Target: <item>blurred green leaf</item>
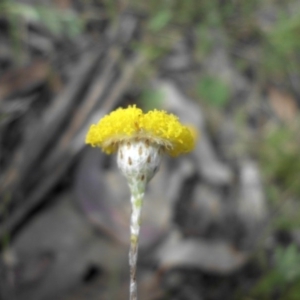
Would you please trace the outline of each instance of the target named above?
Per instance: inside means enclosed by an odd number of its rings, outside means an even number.
[[[40,22],[44,24],[53,34],[59,35],[64,34],[70,37],[74,37],[82,32],[83,28],[83,22],[80,17],[70,11],[60,11],[56,9],[51,9],[47,7],[42,6],[38,6],[36,9],[38,13],[40,18]]]
[[[198,96],[202,98],[208,103],[217,107],[223,107],[228,102],[230,95],[230,90],[228,86],[222,81],[219,79],[214,77],[206,76],[200,80],[197,86],[197,92]]]
[[[296,245],[292,244],[285,248],[278,247],[275,252],[276,267],[278,271],[279,272],[284,276],[284,280],[289,283],[300,277],[300,254]]]
[[[299,132],[300,126],[296,123],[292,126],[286,125],[274,128],[264,135],[265,136],[258,153],[263,172],[269,183],[273,183],[280,187],[282,191],[287,192],[291,195],[297,198],[300,196],[299,173],[300,175],[300,137]]]
[[[61,11],[57,9],[50,7],[42,5],[36,5],[36,6],[25,4],[9,1],[4,1],[0,6],[0,14],[8,18],[10,22],[14,22],[15,19],[24,19],[33,22],[38,22],[45,25],[53,34],[58,35],[64,34],[68,36],[73,37],[77,35],[82,32],[83,28],[83,20],[77,15],[70,11]]]
[[[204,57],[208,54],[211,49],[213,45],[213,38],[210,33],[209,26],[208,28],[207,24],[201,24],[197,26],[195,31],[196,31],[197,38],[196,41],[196,51],[200,58]]]
[[[273,269],[265,274],[260,280],[254,288],[252,292],[254,296],[258,299],[274,299],[274,295],[279,293],[282,297],[280,299],[288,300],[292,300],[296,299],[294,294],[295,290],[299,291],[300,275],[300,254],[298,249],[295,244],[290,244],[287,248],[279,247],[275,249],[274,260],[274,265]]]
[[[40,19],[37,10],[32,6],[26,4],[18,3],[6,2],[5,6],[3,7],[3,11],[6,11],[6,16],[9,16],[9,14],[14,14],[12,15],[20,16],[25,19],[31,21],[37,21]]]
[[[273,271],[268,272],[268,274],[262,277],[262,278],[255,287],[252,292],[254,296],[259,297],[259,299],[272,299],[270,298],[276,287],[277,288],[281,288],[282,284],[284,280],[282,276],[283,275],[279,273],[275,270],[271,270]]]
[[[290,14],[282,15],[278,22],[271,32],[270,32],[268,36],[269,40],[274,47],[275,50],[283,54],[288,55],[296,51],[300,51],[300,41],[298,37],[300,28],[300,11],[298,8],[291,16]]]
[[[161,30],[168,25],[172,18],[172,12],[169,10],[164,10],[157,12],[150,20],[148,26],[148,28],[150,31],[157,32]]]
[[[287,289],[280,299],[281,300],[299,300],[300,290],[300,280],[299,280],[296,282],[288,288]]]

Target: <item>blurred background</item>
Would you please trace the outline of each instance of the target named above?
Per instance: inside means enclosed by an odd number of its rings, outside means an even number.
[[[140,300],[204,300],[299,299],[300,289],[300,122],[299,117],[300,95],[300,1],[252,0],[159,0],[146,1],[130,0],[26,0],[20,1],[0,0],[0,296],[4,300],[128,299],[129,191],[125,180],[117,169],[114,156],[106,156],[100,150],[84,146],[85,135],[90,125],[117,107],[136,104],[145,111],[156,108],[177,114],[181,121],[193,126],[198,135],[197,147],[193,153],[174,159],[165,157],[159,172],[149,185],[144,203],[137,279]]]

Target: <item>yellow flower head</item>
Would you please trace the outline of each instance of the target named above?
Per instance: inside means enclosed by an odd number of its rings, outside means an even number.
[[[120,142],[127,141],[134,139],[139,140],[145,140],[146,143],[154,143],[162,146],[169,155],[174,156],[189,152],[195,147],[195,135],[190,129],[190,128],[181,124],[175,115],[169,114],[164,111],[153,110],[145,114],[138,108],[134,105],[127,108],[120,108],[103,117],[98,123],[91,126],[86,137],[86,143],[95,146],[100,146],[105,153],[110,154],[116,151]]]

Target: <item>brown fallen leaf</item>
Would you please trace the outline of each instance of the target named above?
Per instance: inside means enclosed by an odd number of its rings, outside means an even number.
[[[298,108],[296,100],[293,95],[285,91],[283,91],[275,87],[270,87],[268,90],[268,96],[270,105],[275,113],[278,117],[281,120],[285,122],[290,122],[294,120],[299,112],[299,108]]]

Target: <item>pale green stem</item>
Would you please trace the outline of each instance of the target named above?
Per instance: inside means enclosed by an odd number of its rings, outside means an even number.
[[[131,203],[132,209],[131,213],[130,234],[131,234],[130,239],[129,264],[130,268],[130,300],[137,300],[137,289],[136,272],[137,266],[138,250],[139,234],[141,222],[141,213],[144,196],[145,190],[145,183],[140,181],[138,179],[132,180],[129,184],[130,189],[131,193]]]

